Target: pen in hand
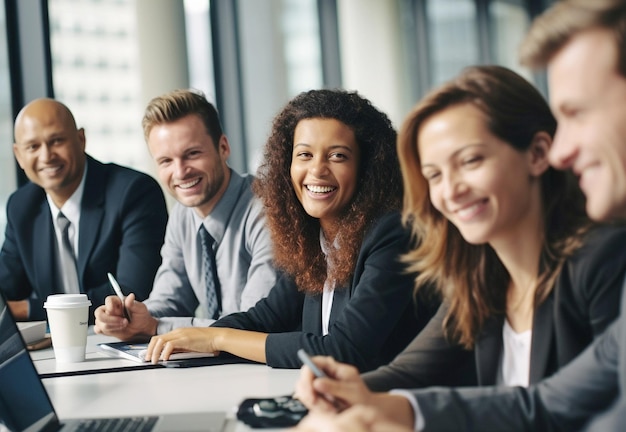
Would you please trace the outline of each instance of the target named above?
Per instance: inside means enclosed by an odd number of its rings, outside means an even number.
[[[328,377],[312,360],[308,353],[302,349],[297,350],[297,355],[304,365],[308,366],[313,373],[316,378],[323,378]],[[337,412],[340,412],[347,408],[346,404],[340,400],[334,398],[333,396],[324,394],[319,395],[328,402],[335,408]]]
[[[129,324],[131,322],[131,318],[129,313],[125,305],[125,297],[121,290],[121,289],[118,283],[111,273],[107,273],[107,275],[112,286],[115,292],[122,302],[124,316],[128,320]]]

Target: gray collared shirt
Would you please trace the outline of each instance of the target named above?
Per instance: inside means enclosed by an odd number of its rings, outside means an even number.
[[[153,290],[145,303],[152,315],[159,318],[158,334],[164,333],[178,327],[207,326],[214,321],[202,317],[206,307],[206,291],[202,275],[200,240],[197,233],[201,223],[216,241],[215,249],[217,270],[221,288],[221,316],[249,309],[259,300],[267,295],[275,283],[275,273],[272,263],[271,238],[266,227],[261,203],[255,198],[251,190],[252,176],[242,176],[231,170],[231,177],[225,194],[207,217],[201,220],[192,208],[185,207],[178,203],[173,207],[168,221],[165,239],[161,252],[163,261],[156,275]]]

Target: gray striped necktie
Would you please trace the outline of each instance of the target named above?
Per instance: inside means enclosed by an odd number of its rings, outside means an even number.
[[[60,250],[60,260],[62,271],[61,279],[63,283],[63,288],[65,293],[80,293],[80,288],[77,273],[76,257],[75,256],[74,249],[69,238],[69,232],[70,222],[62,212],[59,212],[57,218],[57,222],[62,234],[62,244]]]
[[[207,311],[207,317],[214,319],[218,319],[220,310],[219,304],[220,288],[219,278],[218,280],[215,256],[213,246],[215,242],[213,238],[208,232],[203,225],[199,228],[202,250],[202,268],[206,289]]]

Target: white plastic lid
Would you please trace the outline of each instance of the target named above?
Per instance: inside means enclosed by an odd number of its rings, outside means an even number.
[[[47,297],[47,301],[44,304],[44,308],[74,308],[79,307],[90,306],[91,302],[88,298],[86,294],[55,294]]]

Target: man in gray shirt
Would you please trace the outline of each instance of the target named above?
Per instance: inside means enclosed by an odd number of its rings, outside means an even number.
[[[186,90],[177,90],[152,99],[147,106],[143,120],[144,134],[151,154],[157,165],[158,176],[162,184],[177,201],[171,212],[161,253],[163,261],[156,275],[152,292],[144,303],[135,301],[134,294],[127,295],[123,305],[119,297],[109,296],[104,305],[95,311],[95,331],[127,340],[139,336],[149,336],[164,333],[178,327],[207,326],[220,316],[246,310],[268,294],[275,282],[269,231],[265,227],[261,203],[255,199],[251,190],[252,176],[242,176],[229,168],[226,162],[231,150],[228,141],[222,130],[217,111],[201,94]],[[125,318],[124,305],[130,319]]]

